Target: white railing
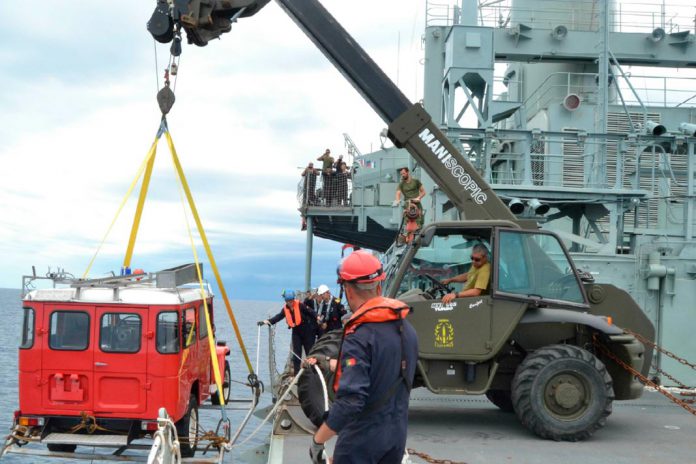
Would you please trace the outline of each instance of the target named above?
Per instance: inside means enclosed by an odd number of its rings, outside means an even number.
[[[639,106],[643,105],[651,107],[696,107],[696,79],[685,77],[633,76],[627,75],[631,82],[632,89],[622,77],[615,81],[618,85],[626,105]],[[573,93],[579,95],[584,103],[593,103],[597,101],[597,94],[598,88],[595,83],[598,74],[566,73],[551,73],[524,102],[530,116],[554,102],[560,103],[560,99],[564,96]]]
[[[499,28],[509,27],[513,21],[537,28],[550,29],[558,25],[565,25],[569,30],[588,31],[599,31],[601,10],[599,0],[536,0],[537,8],[531,8],[518,5],[513,7],[514,0],[479,0],[479,23],[483,26]],[[686,0],[657,1],[639,0],[635,1],[617,0],[610,7],[610,30],[618,32],[649,32],[659,27],[669,33],[689,30],[694,31],[695,8],[693,2]],[[451,0],[426,1],[426,26],[450,26],[454,24],[459,2]]]

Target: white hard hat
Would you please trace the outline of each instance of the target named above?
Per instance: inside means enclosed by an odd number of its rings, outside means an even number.
[[[322,295],[330,291],[329,287],[326,285],[323,284],[319,286],[317,292],[318,295]]]

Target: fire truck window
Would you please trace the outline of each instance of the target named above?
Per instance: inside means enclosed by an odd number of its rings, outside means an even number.
[[[20,349],[27,349],[32,348],[34,341],[35,313],[33,308],[27,307],[23,307],[24,315],[22,329],[22,336],[21,340]]]
[[[179,318],[177,312],[162,312],[158,314],[157,325],[156,343],[158,352],[165,354],[179,352]]]
[[[205,308],[205,307],[206,306],[202,305],[198,307],[199,313],[199,320],[200,334],[199,338],[202,339],[206,338],[208,334],[206,321]],[[211,323],[212,325],[212,320]]]
[[[49,348],[56,350],[66,350],[79,351],[86,350],[89,345],[89,316],[86,312],[68,311],[55,311],[51,314],[50,323]]]
[[[105,352],[128,353],[135,353],[140,351],[140,345],[142,329],[141,319],[139,315],[131,313],[106,313],[101,317],[100,340],[100,344],[101,350]]]
[[[196,316],[194,307],[184,310],[182,323],[183,331],[184,348],[188,347],[195,343],[196,339]]]

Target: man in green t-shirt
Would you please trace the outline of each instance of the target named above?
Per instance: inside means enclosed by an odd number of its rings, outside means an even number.
[[[421,201],[426,194],[425,189],[420,180],[412,176],[408,167],[404,167],[400,169],[401,180],[397,186],[396,195],[394,206],[398,206],[402,196],[403,195],[407,208],[409,200],[418,208],[420,215],[417,221],[419,228],[423,223],[423,213]]]
[[[491,270],[491,266],[488,260],[488,250],[483,244],[478,244],[473,247],[471,257],[472,265],[468,272],[456,276],[442,281],[442,283],[446,285],[453,282],[466,283],[461,292],[453,292],[446,295],[442,298],[442,303],[448,303],[457,298],[480,296],[488,291]]]

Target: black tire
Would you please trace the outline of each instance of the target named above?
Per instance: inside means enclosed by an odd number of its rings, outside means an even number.
[[[55,452],[74,453],[77,447],[77,445],[71,444],[47,444],[47,447],[49,451]]]
[[[586,439],[606,424],[607,417],[611,414],[614,395],[611,379],[604,364],[591,353],[579,347],[567,345],[553,345],[538,350],[524,359],[517,369],[512,384],[512,402],[517,416],[524,425],[540,437],[560,441],[578,441]]]
[[[302,410],[314,425],[320,426],[324,420],[325,409],[323,388],[315,368],[305,370],[298,382],[298,396]],[[326,357],[337,359],[342,337],[342,329],[336,329],[325,334],[315,343],[307,357],[316,357],[326,383],[328,392],[329,404],[333,401],[333,391],[332,387],[333,379],[333,373],[330,371],[328,362],[326,362]]]
[[[500,409],[505,412],[509,413],[514,412],[514,409],[511,397],[511,392],[508,390],[488,390],[485,394],[488,400],[495,405]]]
[[[229,401],[231,390],[231,372],[229,362],[225,360],[224,369],[224,375],[222,381],[223,397],[226,405]],[[220,401],[219,392],[216,390],[211,396],[211,403],[214,405],[221,405]]]
[[[180,445],[181,457],[192,457],[194,456],[198,440],[198,406],[196,397],[193,393],[190,398],[186,414],[175,424]]]

